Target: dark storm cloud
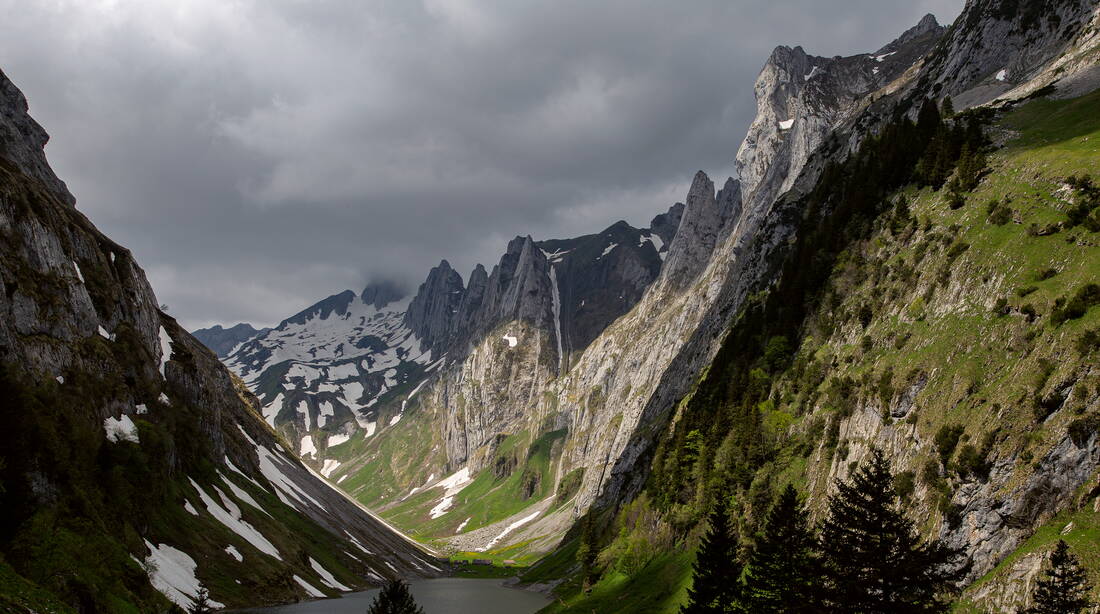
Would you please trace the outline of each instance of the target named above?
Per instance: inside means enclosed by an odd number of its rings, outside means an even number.
[[[701,0],[696,2],[397,0],[245,0],[0,2],[0,66],[28,96],[33,114],[52,135],[48,158],[78,198],[78,206],[104,231],[136,252],[161,300],[188,326],[244,320],[267,325],[325,295],[381,277],[401,279],[412,289],[438,260],[446,257],[464,273],[477,261],[491,265],[515,233],[547,238],[597,231],[620,218],[640,226],[684,194],[693,172],[701,167],[719,181],[731,173],[734,154],[754,112],[752,81],[775,44],[800,45],[819,56],[873,51],[931,11],[946,23],[958,14],[962,0],[918,0],[900,4],[870,0]]]

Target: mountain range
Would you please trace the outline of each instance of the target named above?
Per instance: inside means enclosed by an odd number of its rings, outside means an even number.
[[[896,495],[921,532],[962,550],[968,561],[956,598],[958,611],[997,612],[1024,608],[1055,539],[1064,539],[1093,575],[1100,567],[1092,536],[1100,524],[1100,288],[1100,199],[1092,178],[1100,152],[1100,6],[1085,0],[968,1],[957,21],[944,28],[930,15],[878,50],[846,57],[817,57],[798,47],[776,47],[754,83],[757,112],[720,188],[703,172],[696,173],[685,198],[640,230],[620,221],[599,233],[568,239],[514,238],[491,270],[478,265],[465,279],[443,260],[412,295],[389,283],[342,291],[262,331],[245,324],[186,333],[163,311],[130,253],[95,230],[44,160],[45,132],[27,116],[23,95],[0,76],[0,276],[0,355],[12,426],[0,441],[2,500],[0,583],[29,609],[151,611],[190,603],[201,582],[221,604],[246,606],[342,591],[392,578],[448,574],[451,560],[475,558],[524,566],[519,582],[556,595],[548,611],[677,611],[690,583],[692,554],[714,500],[726,499],[739,532],[751,543],[775,494],[794,485],[813,518],[822,514],[828,495],[874,450],[883,450],[896,476]]]

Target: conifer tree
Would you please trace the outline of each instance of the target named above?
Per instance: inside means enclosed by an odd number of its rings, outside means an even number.
[[[868,461],[861,465],[849,483],[837,482],[837,492],[829,499],[827,516],[822,525],[820,538],[829,611],[840,613],[923,613],[948,611],[942,596],[952,593],[962,571],[956,563],[961,551],[951,549],[937,541],[921,544],[912,523],[899,508],[888,463],[882,452],[875,449]]]
[[[942,110],[941,112],[943,117],[948,118],[952,117],[955,113],[952,100],[950,96],[946,96],[942,103]]]
[[[820,582],[816,540],[808,520],[807,512],[800,504],[795,489],[788,484],[768,514],[763,535],[758,539],[747,566],[744,598],[748,611],[756,613],[804,613],[820,611],[815,604]]]
[[[708,530],[704,535],[696,554],[696,560],[693,566],[693,581],[688,593],[688,601],[680,610],[681,614],[715,614],[738,611],[741,600],[740,579],[742,568],[737,556],[738,543],[730,525],[727,502],[721,496],[708,517]]]
[[[1068,546],[1063,540],[1059,540],[1051,556],[1050,567],[1045,573],[1045,577],[1038,581],[1033,596],[1033,605],[1024,614],[1077,614],[1085,611],[1093,605],[1088,596],[1091,586],[1076,557],[1068,551]]]
[[[381,591],[375,598],[366,614],[424,614],[423,610],[417,605],[410,592],[407,583],[401,579],[389,580],[382,588]]]
[[[598,553],[598,549],[595,543],[595,531],[592,517],[590,513],[581,519],[581,533],[576,557],[581,566],[582,585],[586,593],[590,590],[595,578],[595,564]]]
[[[210,614],[214,611],[210,603],[208,590],[200,585],[199,589],[194,602],[188,609],[188,614]]]

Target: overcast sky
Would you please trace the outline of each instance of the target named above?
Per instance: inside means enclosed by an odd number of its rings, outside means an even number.
[[[414,288],[440,259],[447,258],[465,277],[476,261],[492,266],[514,234],[553,238],[596,232],[622,218],[639,227],[685,195],[692,173],[702,168],[718,183],[732,173],[733,157],[755,110],[753,80],[775,45],[801,45],[810,53],[827,56],[874,51],[931,11],[945,24],[958,16],[963,0],[710,0],[686,1],[498,0],[0,0],[0,66],[28,97],[32,115],[52,134],[47,157],[77,198],[77,205],[104,233],[133,250],[162,302],[187,327],[242,321],[268,326],[329,294],[387,277]]]

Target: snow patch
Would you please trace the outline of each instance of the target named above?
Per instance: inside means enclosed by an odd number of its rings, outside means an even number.
[[[308,455],[316,458],[316,454],[317,450],[313,443],[311,435],[307,435],[301,438],[300,447],[300,456],[304,457]]]
[[[159,370],[162,376],[165,377],[165,365],[170,360],[172,355],[171,342],[171,338],[164,327],[160,325],[159,332],[159,341],[161,350],[161,354],[159,364]]]
[[[256,509],[266,514],[270,517],[271,515],[265,510],[245,491],[239,487],[218,470],[218,474],[234,495],[240,500],[250,505]]]
[[[135,408],[136,413],[139,415],[148,414],[148,409],[145,404],[137,404]]]
[[[403,414],[399,413],[394,416],[391,419],[389,423],[390,426],[396,425],[401,419]]]
[[[169,399],[165,393],[161,392],[158,397],[158,401],[162,403],[163,404],[167,405],[170,403]]]
[[[440,487],[444,489],[444,494],[438,504],[429,511],[429,516],[433,519],[439,518],[447,512],[453,504],[454,497],[471,481],[469,468],[466,467],[449,476],[439,481],[432,487]]]
[[[1007,81],[1007,69],[1002,69],[996,74],[995,79],[1001,82]]]
[[[240,508],[217,487],[212,487],[221,500],[221,505],[207,494],[193,479],[189,478],[189,482],[195,488],[209,513],[220,522],[250,544],[259,550],[281,561],[282,557],[274,545],[249,523],[243,520]]]
[[[473,517],[470,517],[463,521],[458,527],[455,532],[455,534],[458,534],[462,532],[464,528],[465,528],[472,518]]]
[[[603,250],[600,256],[595,259],[598,260],[604,256],[608,254],[617,247],[618,247],[618,243],[612,243]]]
[[[282,393],[280,391],[272,401],[264,405],[261,409],[262,414],[266,421],[273,427],[275,419],[282,407],[284,398]]]
[[[874,56],[874,60],[879,63],[883,62],[886,58],[891,56],[897,53],[896,51],[876,56]]]
[[[153,586],[172,602],[183,608],[190,608],[202,585],[195,576],[196,562],[187,554],[166,544],[154,545],[146,539],[144,540],[151,553],[145,558],[145,566]],[[210,604],[215,607],[224,607],[224,604],[210,600]]]
[[[328,401],[323,401],[318,405],[319,411],[317,422],[318,428],[323,428],[327,422],[327,418],[335,415],[334,409],[332,403]]]
[[[345,592],[350,592],[352,589],[337,581],[331,572],[326,569],[319,563],[311,557],[308,558],[311,566],[321,579],[323,583],[331,588]]]
[[[291,463],[263,446],[256,446],[257,453],[259,458],[260,471],[271,484],[276,488],[275,493],[283,503],[301,510],[302,508],[292,503],[291,498],[304,506],[307,500],[315,506],[323,510],[325,509],[318,501],[307,494],[299,487],[279,468],[278,464],[290,465]]]
[[[234,546],[230,545],[225,548],[225,552],[234,558],[239,562],[243,562],[243,556]]]
[[[331,474],[342,464],[338,461],[333,459],[326,459],[322,468],[320,472],[323,476],[327,478],[331,477]]]
[[[80,268],[74,259],[72,263],[79,281],[83,284],[85,281]]]
[[[184,508],[185,510],[193,515],[198,516],[199,514],[197,510],[194,507],[189,501],[185,499]]]
[[[811,70],[808,74],[804,76],[804,80],[807,81],[817,74],[819,67],[817,66],[813,66]]]
[[[516,347],[518,343],[517,337],[510,335],[505,335],[501,338],[512,348]]]
[[[294,575],[293,578],[311,597],[325,597],[325,594],[311,585],[305,580],[298,575]]]
[[[345,443],[350,440],[350,435],[342,433],[338,433],[330,436],[327,441],[326,447],[331,448],[339,445]]]
[[[484,547],[478,551],[486,551],[492,548],[497,543],[512,531],[533,520],[539,516],[540,512],[536,511],[530,515],[516,521],[511,524],[495,537]]]
[[[59,375],[54,379],[60,384],[64,384],[65,380],[63,376]]]
[[[306,431],[312,430],[312,423],[307,400],[300,400],[296,410],[298,414],[302,416],[304,421]]]
[[[787,119],[789,120],[780,121],[779,126],[780,130],[788,130],[792,128],[795,120],[793,119]]]
[[[137,428],[131,418],[124,413],[120,418],[109,417],[104,420],[103,424],[106,436],[109,441],[116,443],[123,441],[129,441],[135,443],[140,443]]]
[[[108,340],[111,340],[111,336],[105,328],[100,324],[97,329],[97,333],[102,337]]]

